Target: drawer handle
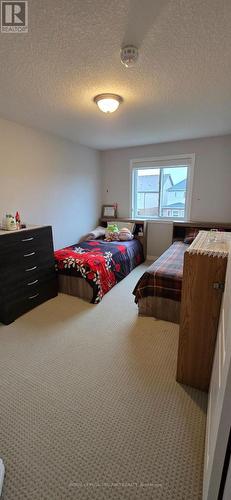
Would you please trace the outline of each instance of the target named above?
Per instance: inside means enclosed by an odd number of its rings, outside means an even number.
[[[39,293],[36,294],[29,297],[29,300],[31,300],[39,296]]]
[[[39,280],[37,279],[31,282],[28,282],[27,285],[30,286],[35,284],[38,283]]]
[[[31,241],[35,238],[34,237],[30,237],[28,238],[20,240],[23,242]]]
[[[225,283],[221,282],[214,282],[213,284],[213,288],[217,290],[221,290],[224,291],[225,285]]]
[[[37,266],[34,266],[34,267],[26,269],[25,271],[27,272],[37,269]]]
[[[35,252],[30,252],[32,253],[24,254],[24,257],[27,257],[35,255]]]

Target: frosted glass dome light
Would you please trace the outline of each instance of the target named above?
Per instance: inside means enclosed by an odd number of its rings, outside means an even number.
[[[94,101],[98,106],[101,111],[105,113],[111,113],[115,112],[118,108],[123,99],[122,98],[121,96],[114,94],[101,94],[96,96],[95,95]]]

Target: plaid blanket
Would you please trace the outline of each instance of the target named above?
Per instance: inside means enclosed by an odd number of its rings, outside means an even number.
[[[135,296],[135,302],[137,303],[139,299],[150,296],[163,297],[177,301],[181,301],[181,294],[183,271],[184,254],[189,245],[179,241],[172,244],[148,269],[139,280],[133,292]]]

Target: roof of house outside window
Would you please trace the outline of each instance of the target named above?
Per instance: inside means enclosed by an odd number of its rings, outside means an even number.
[[[185,179],[183,180],[178,183],[167,189],[167,191],[171,192],[180,191],[185,191],[186,189],[186,183],[187,179]]]
[[[137,191],[140,192],[159,192],[159,175],[138,175],[137,178]],[[164,184],[168,178],[170,182],[173,186],[173,182],[170,174],[164,174]]]

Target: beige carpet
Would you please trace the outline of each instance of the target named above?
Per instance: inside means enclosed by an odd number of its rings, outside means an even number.
[[[145,266],[141,266],[113,289],[98,306],[90,305],[78,299],[63,295],[37,308],[9,326],[0,326],[0,454],[4,459],[7,471],[4,489],[4,500],[63,500],[70,499],[91,500],[138,499],[188,500],[201,498],[205,416],[207,399],[205,394],[179,385],[175,381],[178,329],[176,325],[148,318],[138,318],[131,291]]]

